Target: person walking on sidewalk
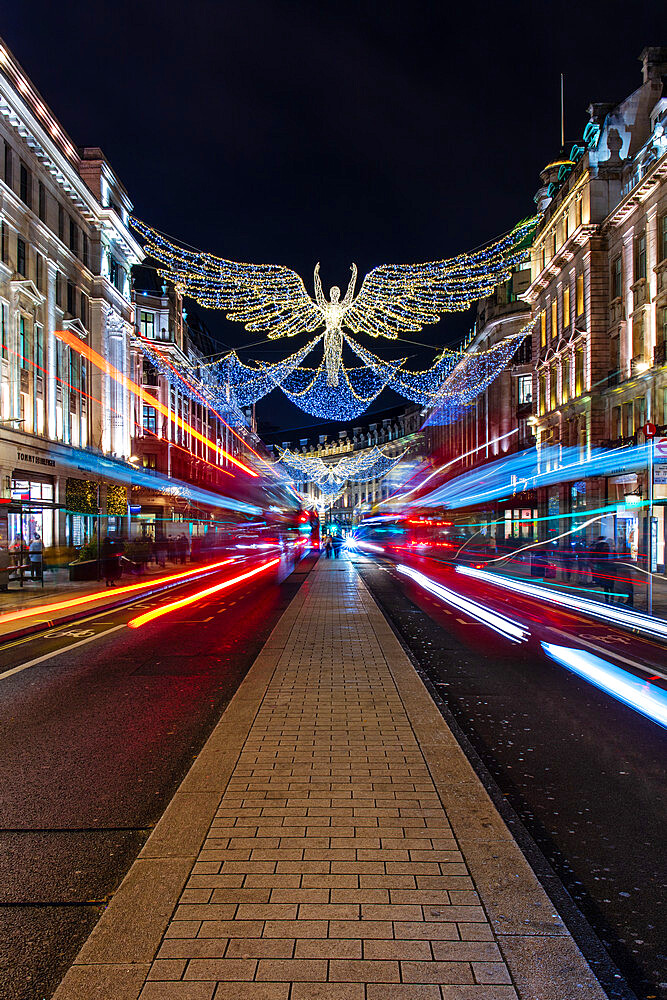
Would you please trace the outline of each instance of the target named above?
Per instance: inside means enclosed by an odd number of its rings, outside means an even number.
[[[325,539],[325,546],[326,558],[329,559],[331,558],[333,545],[333,541],[332,534],[328,533]]]
[[[102,544],[101,552],[102,568],[106,587],[114,587],[116,578],[119,574],[119,557],[116,553],[113,541],[107,535]]]
[[[333,536],[332,542],[334,558],[338,559],[340,556],[343,540],[340,534],[337,534]]]
[[[42,576],[42,565],[43,547],[41,539],[37,532],[29,545],[29,554],[31,574],[32,579],[36,579],[41,580]]]

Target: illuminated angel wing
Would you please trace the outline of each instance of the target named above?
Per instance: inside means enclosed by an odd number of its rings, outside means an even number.
[[[508,279],[513,271],[526,259],[531,236],[538,223],[538,218],[533,218],[519,225],[503,238],[479,251],[446,260],[410,265],[381,265],[366,275],[358,294],[344,313],[343,324],[353,332],[394,339],[402,333],[418,332],[422,326],[438,322],[442,313],[465,310],[475,301],[486,296],[501,282]]]
[[[224,310],[229,320],[244,323],[246,330],[266,332],[270,339],[310,332],[324,324],[322,311],[307,293],[303,281],[295,271],[280,265],[239,263],[181,247],[167,239],[151,227],[132,217],[132,225],[144,238],[146,252],[160,263],[159,273],[174,284],[178,289],[204,306]]]

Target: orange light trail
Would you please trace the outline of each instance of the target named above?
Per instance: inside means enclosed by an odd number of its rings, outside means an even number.
[[[130,379],[108,362],[98,353],[82,342],[74,335],[67,331],[56,330],[54,334],[71,348],[82,355],[99,369],[111,377],[125,388],[148,404],[155,407],[162,415],[173,421],[183,430],[187,431],[195,438],[208,447],[218,447],[206,437],[185,421],[177,413],[170,413],[167,407],[143,388]],[[254,478],[258,478],[258,473],[251,469],[246,465],[221,448],[220,452],[230,462]]]
[[[241,443],[254,455],[262,461],[266,461],[246,443],[244,440],[224,419],[211,405],[209,401],[199,393],[195,386],[181,373],[175,367],[154,344],[154,343],[140,334],[136,334],[139,340],[143,340],[150,345],[152,350],[159,356],[163,363],[169,367],[195,394],[220,420]]]
[[[107,597],[112,593],[114,597],[118,595],[142,590],[159,585],[183,579],[199,574],[206,573],[232,562],[234,558],[229,558],[220,562],[198,567],[192,570],[159,578],[139,584],[129,585],[120,588],[116,588],[111,592],[107,589],[89,595],[79,596],[75,598],[30,608],[21,611],[0,615],[0,624],[7,622],[12,622],[76,606],[82,604],[95,602]]]
[[[261,566],[232,578],[220,584],[215,585],[180,600],[171,603],[163,607],[146,613],[128,622],[128,627],[137,628],[157,618],[202,599],[245,580],[254,577],[276,565],[280,562],[281,558],[277,557]]]

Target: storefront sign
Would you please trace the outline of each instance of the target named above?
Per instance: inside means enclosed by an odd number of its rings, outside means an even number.
[[[55,467],[56,463],[54,460],[37,455],[33,455],[19,451],[17,451],[17,462],[28,464],[45,466],[50,467]]]
[[[662,436],[654,439],[653,444],[653,456],[655,462],[667,462],[667,437]]]

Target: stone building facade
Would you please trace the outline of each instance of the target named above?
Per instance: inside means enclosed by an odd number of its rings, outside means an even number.
[[[534,418],[541,469],[556,469],[577,454],[585,462],[598,447],[636,443],[647,420],[664,425],[664,304],[665,199],[667,103],[663,95],[663,78],[667,72],[667,49],[647,48],[642,54],[642,84],[619,105],[591,104],[583,140],[545,168],[535,201],[543,217],[531,251],[531,282],[525,296],[533,314]],[[616,548],[637,558],[648,531],[644,514],[622,510],[624,495],[641,488],[641,475],[631,484],[622,469],[620,475],[562,482],[538,491],[542,538],[555,537],[568,529],[573,513],[619,504],[619,510],[588,533],[608,535]],[[659,519],[660,561],[664,567],[664,509]]]
[[[130,369],[130,336],[134,325],[129,276],[131,267],[142,260],[144,253],[127,226],[131,203],[123,185],[98,147],[77,149],[7,47],[0,40],[0,306],[1,348],[0,423],[0,482],[5,516],[0,519],[0,545],[13,544],[22,534],[26,544],[38,533],[46,547],[79,544],[93,531],[94,511],[107,512],[106,477],[79,470],[78,449],[126,459],[131,455],[127,390],[55,336],[62,330],[101,355],[127,376]],[[87,513],[77,512],[76,496],[87,495]]]

